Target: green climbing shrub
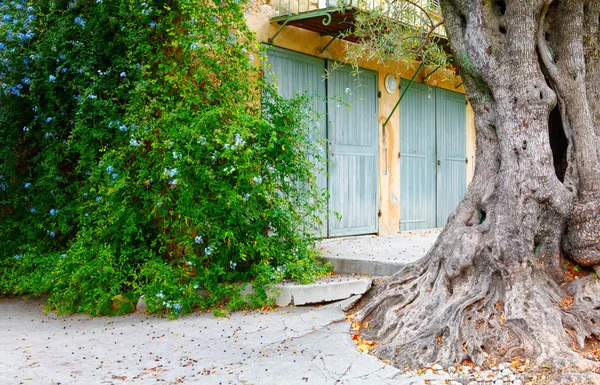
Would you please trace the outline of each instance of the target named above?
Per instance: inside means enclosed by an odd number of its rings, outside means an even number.
[[[316,223],[324,201],[311,176],[321,145],[311,140],[318,128],[311,124],[309,102],[303,97],[282,100],[260,76],[254,56],[260,50],[244,21],[244,0],[136,0],[9,0],[0,2],[0,268],[0,294],[47,294],[47,308],[65,313],[109,314],[116,294],[132,299],[144,295],[150,311],[165,311],[173,315],[227,303],[231,308],[267,304],[267,285],[288,278],[308,282],[325,271],[316,263],[310,223]],[[254,290],[243,299],[241,282],[252,282]]]

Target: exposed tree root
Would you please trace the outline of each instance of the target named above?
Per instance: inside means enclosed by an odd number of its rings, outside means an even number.
[[[508,361],[515,357],[533,357],[539,366],[567,369],[570,373],[589,372],[597,367],[597,363],[581,357],[578,351],[584,348],[586,339],[600,337],[600,281],[589,276],[561,287],[545,272],[543,264],[524,258],[518,269],[502,267],[496,260],[502,251],[489,246],[488,235],[478,231],[482,226],[448,229],[440,235],[440,239],[424,259],[408,266],[373,289],[364,300],[354,319],[360,322],[369,321],[369,327],[363,331],[363,338],[378,341],[373,354],[399,367],[437,363],[447,366],[468,360],[483,366],[489,358]]]

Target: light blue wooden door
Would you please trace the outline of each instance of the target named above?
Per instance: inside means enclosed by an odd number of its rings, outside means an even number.
[[[436,227],[436,142],[435,89],[419,83],[412,83],[402,100],[400,110],[400,195],[401,217],[400,230],[409,230]],[[407,80],[401,80],[401,87],[402,91],[409,85]]]
[[[436,120],[438,164],[437,189],[437,227],[445,226],[448,217],[464,197],[466,186],[466,104],[464,94],[437,88],[436,104]]]
[[[466,186],[466,121],[465,98],[462,94],[418,83],[413,83],[402,100],[400,114],[400,149],[401,164],[400,187],[401,213],[400,230],[411,230],[445,226],[448,217],[463,198]],[[407,87],[408,81],[402,80],[402,87]]]
[[[361,69],[360,75],[353,75],[351,66],[343,66],[329,72],[328,88],[329,191],[330,195],[329,236],[336,236],[368,234],[376,233],[378,226],[378,125],[378,116],[377,73]]]
[[[268,52],[268,61],[270,68],[265,70],[265,75],[277,85],[278,93],[284,97],[289,98],[300,92],[310,96],[313,120],[312,124],[320,126],[320,130],[316,139],[322,142],[322,150],[323,160],[325,156],[326,120],[327,105],[326,100],[325,64],[324,60],[286,50],[271,48]],[[319,162],[315,161],[315,172],[318,187],[324,192],[327,187],[327,181],[326,166],[323,161]],[[316,235],[323,237],[327,237],[327,213],[323,212],[316,223],[308,223]]]

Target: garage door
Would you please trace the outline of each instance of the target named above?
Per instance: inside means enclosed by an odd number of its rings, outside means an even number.
[[[266,71],[268,76],[276,82],[280,94],[285,97],[290,97],[298,92],[324,96],[312,99],[313,108],[320,113],[319,122],[322,129],[322,138],[327,139],[325,151],[329,160],[325,166],[327,173],[321,173],[318,177],[319,186],[329,191],[328,210],[317,232],[322,236],[344,236],[377,233],[377,217],[377,148],[378,144],[377,115],[377,73],[372,71],[362,70],[358,76],[352,73],[351,67],[335,65],[331,62],[281,49],[271,48],[268,52],[270,70]],[[324,76],[329,65],[328,77]]]
[[[400,145],[401,167],[400,173],[401,209],[400,230],[420,229],[444,226],[448,217],[463,197],[466,189],[466,119],[465,96],[462,94],[413,82],[402,100],[400,115]],[[408,87],[408,81],[402,80],[402,87]]]

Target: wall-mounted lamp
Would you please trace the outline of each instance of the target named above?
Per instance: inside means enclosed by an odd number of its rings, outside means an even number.
[[[386,90],[389,94],[393,94],[397,89],[397,85],[398,86],[397,80],[393,75],[389,74],[385,77],[384,81]]]

